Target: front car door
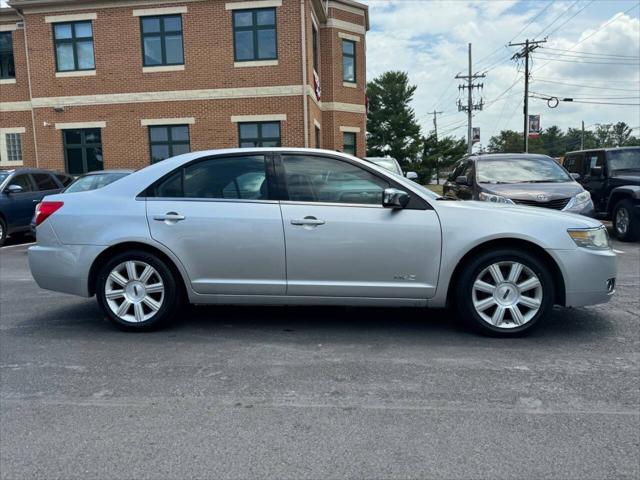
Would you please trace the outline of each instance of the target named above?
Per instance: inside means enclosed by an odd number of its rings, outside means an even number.
[[[604,179],[606,174],[605,169],[605,151],[590,151],[584,153],[584,164],[583,168],[584,174],[580,182],[586,190],[590,192],[594,205],[597,211],[602,211],[606,210],[607,197],[603,193],[603,189]],[[591,175],[591,168],[598,167],[602,170],[600,175]]]
[[[434,210],[415,194],[409,206],[401,211],[382,207],[382,193],[385,188],[396,185],[388,177],[345,158],[317,155],[284,154],[275,160],[284,193],[281,207],[285,233],[287,265],[287,294],[293,296],[395,298],[427,299],[435,293],[440,262],[441,240],[440,223]]]
[[[35,205],[41,198],[29,173],[17,173],[6,183],[5,192],[8,198],[8,206],[5,213],[9,231],[18,231],[27,229],[29,225],[35,209]],[[11,185],[17,185],[22,187],[22,191],[18,193],[7,194],[7,187]]]
[[[181,261],[189,276],[194,292],[201,294],[265,295],[284,295],[286,288],[284,238],[279,202],[271,199],[267,164],[272,165],[271,160],[263,155],[248,154],[198,159],[176,170],[157,183],[147,193],[147,215],[152,237],[170,249]]]

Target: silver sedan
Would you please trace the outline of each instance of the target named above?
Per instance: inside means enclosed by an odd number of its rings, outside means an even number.
[[[451,201],[381,167],[345,154],[319,150],[281,148],[219,150],[184,154],[145,168],[97,191],[48,196],[37,211],[37,244],[28,250],[31,273],[42,288],[88,297],[95,295],[109,319],[126,330],[150,330],[172,319],[185,301],[195,304],[246,304],[453,307],[461,319],[483,333],[507,336],[528,332],[549,314],[554,304],[575,307],[607,302],[615,290],[616,264],[606,231],[600,222],[585,217],[543,209],[502,204]]]

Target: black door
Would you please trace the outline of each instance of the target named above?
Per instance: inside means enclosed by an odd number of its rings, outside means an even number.
[[[101,138],[101,129],[71,129],[63,131],[63,141],[65,152],[66,171],[73,175],[78,175],[92,171],[99,170],[103,170],[103,160]]]

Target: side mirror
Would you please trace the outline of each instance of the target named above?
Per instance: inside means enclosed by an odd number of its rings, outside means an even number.
[[[599,178],[600,177],[602,176],[603,171],[602,167],[591,167],[590,172],[590,176]]]
[[[410,199],[410,195],[405,191],[393,188],[386,188],[383,193],[383,202],[382,200],[383,207],[397,209],[402,209],[406,207]]]
[[[577,181],[578,180],[581,178],[581,175],[578,173],[573,172],[569,174],[573,179]]]
[[[455,183],[458,185],[468,186],[469,185],[469,181],[467,176],[458,176],[457,178],[456,176]]]
[[[407,179],[414,181],[415,181],[418,179],[418,175],[416,172],[412,171],[408,171],[405,175]]]
[[[20,193],[24,190],[23,189],[21,186],[14,184],[10,184],[6,189],[6,193],[9,194],[15,194]]]

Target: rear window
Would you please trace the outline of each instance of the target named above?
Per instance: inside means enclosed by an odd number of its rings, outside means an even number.
[[[38,173],[34,173],[32,176],[36,183],[37,189],[41,191],[58,189],[59,187],[55,182],[51,176],[47,174]]]
[[[56,177],[61,183],[64,187],[65,187],[72,183],[73,181],[73,177],[67,175],[57,174]]]

